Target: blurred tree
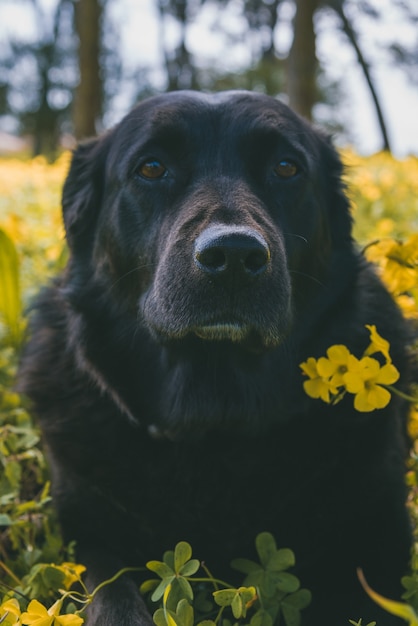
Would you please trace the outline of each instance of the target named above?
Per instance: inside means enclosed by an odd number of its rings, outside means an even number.
[[[188,88],[217,87],[222,84],[237,86],[255,85],[268,93],[277,93],[286,89],[291,107],[311,120],[315,103],[327,95],[319,90],[317,81],[320,70],[316,56],[316,40],[315,21],[320,15],[332,11],[338,18],[338,27],[353,49],[369,90],[382,136],[382,148],[390,151],[390,143],[378,91],[375,84],[372,60],[368,60],[363,48],[363,43],[356,31],[352,8],[356,9],[354,18],[360,20],[366,16],[377,21],[382,17],[379,6],[379,0],[242,0],[242,15],[247,21],[249,42],[252,34],[258,33],[259,49],[255,50],[252,42],[253,61],[250,68],[235,75],[227,72],[223,74],[220,67],[204,72],[196,68],[195,60],[188,46],[187,30],[208,0],[157,0],[162,24],[170,17],[178,24],[180,36],[178,46],[169,49],[164,27],[162,27],[160,40],[164,49],[168,89]],[[287,56],[285,84],[283,80],[283,64],[275,45],[275,34],[279,21],[279,11],[283,4],[295,11],[292,25],[293,37]],[[402,63],[412,76],[418,60],[418,46],[413,50],[402,42],[387,43],[394,59]],[[391,4],[404,14],[405,21],[418,20],[417,11],[414,4],[415,0],[390,0]],[[213,5],[217,4],[220,11],[232,4],[232,0],[212,0]]]
[[[167,90],[190,89],[197,89],[200,87],[193,58],[186,44],[187,27],[192,20],[195,12],[198,8],[198,4],[193,0],[157,0],[160,23],[160,34],[159,41],[161,45],[167,77]],[[179,35],[177,44],[171,49],[167,46],[166,25],[169,17],[174,18],[177,23]]]
[[[382,148],[387,151],[391,151],[387,127],[379,97],[373,80],[370,66],[364,54],[357,35],[353,26],[347,16],[344,5],[344,0],[327,0],[327,4],[333,9],[338,16],[340,20],[342,30],[353,48],[367,84],[375,109],[378,122],[382,137]],[[364,10],[378,19],[378,13],[367,3],[363,3]]]
[[[0,115],[10,115],[18,120],[20,133],[33,136],[33,154],[44,154],[52,159],[57,153],[60,137],[65,132],[75,134],[77,138],[93,135],[99,130],[103,111],[118,91],[122,79],[120,58],[117,52],[119,44],[118,36],[110,20],[105,19],[106,0],[57,0],[46,9],[43,0],[22,0],[25,10],[32,13],[32,19],[26,14],[27,23],[33,25],[33,33],[27,34],[16,29],[16,33],[0,42]]]
[[[160,27],[159,43],[166,77],[166,89],[189,89],[247,88],[277,95],[287,90],[291,106],[310,119],[314,104],[329,98],[329,89],[319,87],[318,79],[323,77],[316,55],[317,33],[316,25],[320,22],[328,28],[339,28],[351,45],[370,91],[381,130],[383,148],[389,149],[390,145],[374,76],[376,65],[385,54],[406,69],[411,79],[417,81],[418,47],[385,35],[387,45],[380,43],[373,56],[371,39],[365,40],[363,23],[370,17],[376,24],[382,16],[381,0],[239,0],[154,0]],[[74,131],[78,138],[95,134],[100,128],[103,116],[115,96],[127,94],[123,107],[129,106],[128,98],[149,95],[154,90],[152,74],[155,68],[130,62],[129,76],[124,70],[118,53],[119,45],[111,11],[122,3],[105,0],[56,0],[46,3],[42,0],[20,0],[20,4],[31,10],[36,24],[35,34],[23,41],[18,29],[8,42],[0,42],[0,113],[10,113],[19,119],[21,131],[34,135],[34,152],[54,154],[59,135],[63,130]],[[214,32],[233,46],[245,42],[249,59],[248,66],[233,71],[227,57],[209,65],[202,62],[204,55],[189,36],[191,28],[208,6],[212,12],[218,11],[218,22],[213,24]],[[403,13],[405,21],[418,23],[416,0],[385,0],[386,4]],[[240,23],[241,32],[229,30],[224,14],[230,8]],[[289,27],[289,43],[277,40],[284,20]],[[321,20],[327,13],[336,16],[334,20]]]
[[[318,0],[294,0],[295,6],[295,16],[293,22],[293,40],[287,60],[287,91],[289,98],[289,105],[296,111],[311,121],[313,107],[317,99],[316,80],[317,66],[316,49],[316,41],[314,27],[314,15],[318,5]]]
[[[31,5],[33,12],[36,35],[34,41],[22,42],[15,37],[3,51],[0,64],[4,71],[5,79],[3,84],[4,102],[3,112],[9,112],[19,120],[21,132],[33,135],[33,154],[45,154],[52,158],[56,153],[59,137],[60,126],[69,116],[72,94],[76,78],[76,67],[74,53],[74,41],[72,25],[72,0],[59,0],[52,13],[46,14],[39,0],[32,0]]]
[[[78,57],[79,79],[74,98],[73,109],[74,132],[77,139],[83,138],[95,135],[97,131],[97,124],[102,114],[103,90],[103,80],[100,67],[102,43],[102,3],[98,0],[78,0],[75,4],[75,22],[78,39]]]

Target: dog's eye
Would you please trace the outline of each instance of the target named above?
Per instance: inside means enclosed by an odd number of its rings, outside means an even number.
[[[298,172],[298,166],[294,162],[290,161],[284,159],[277,164],[274,169],[276,175],[282,178],[291,178],[295,176]]]
[[[151,159],[146,161],[139,167],[138,172],[141,176],[147,179],[159,179],[163,177],[167,171],[165,167],[162,163],[155,159]]]

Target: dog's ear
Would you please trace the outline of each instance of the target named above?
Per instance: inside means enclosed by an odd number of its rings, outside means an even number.
[[[63,216],[67,239],[69,246],[72,250],[85,249],[89,239],[94,224],[99,213],[102,200],[104,180],[104,171],[108,147],[107,135],[97,139],[93,139],[79,145],[73,153],[70,169],[63,187],[62,202]]]

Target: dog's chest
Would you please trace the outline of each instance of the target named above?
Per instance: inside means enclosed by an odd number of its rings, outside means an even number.
[[[323,521],[321,511],[327,509],[321,501],[335,491],[331,485],[333,473],[329,473],[329,461],[311,446],[296,444],[289,435],[283,441],[276,432],[267,436],[242,439],[238,434],[213,436],[198,442],[184,442],[156,441],[142,437],[118,443],[112,464],[100,462],[95,465],[94,475],[104,496],[115,504],[115,522],[120,528],[121,541],[137,554],[136,560],[160,559],[165,550],[174,548],[175,543],[183,539],[191,543],[197,558],[205,559],[223,568],[232,558],[252,556],[255,536],[265,530],[273,532],[281,546],[295,546],[295,537],[305,535],[307,541],[312,534],[306,529],[307,518],[311,528],[320,528]],[[313,462],[308,457],[318,456],[318,468],[314,475],[304,469]]]

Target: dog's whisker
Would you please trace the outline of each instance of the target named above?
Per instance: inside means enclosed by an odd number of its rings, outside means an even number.
[[[309,274],[298,270],[290,269],[289,268],[289,273],[292,274],[296,274],[307,278],[320,285],[320,286],[324,286],[324,283],[317,278]]]
[[[148,268],[153,267],[157,264],[151,264],[147,263],[147,264],[140,265],[134,268],[133,268],[121,276],[116,279],[111,285],[111,289],[113,288],[122,281],[126,278],[132,274],[137,272],[143,269],[147,269]]]
[[[308,240],[303,236],[295,233],[290,233],[284,232],[283,234],[286,238],[286,236],[299,238],[300,239],[305,243],[308,244]]]

